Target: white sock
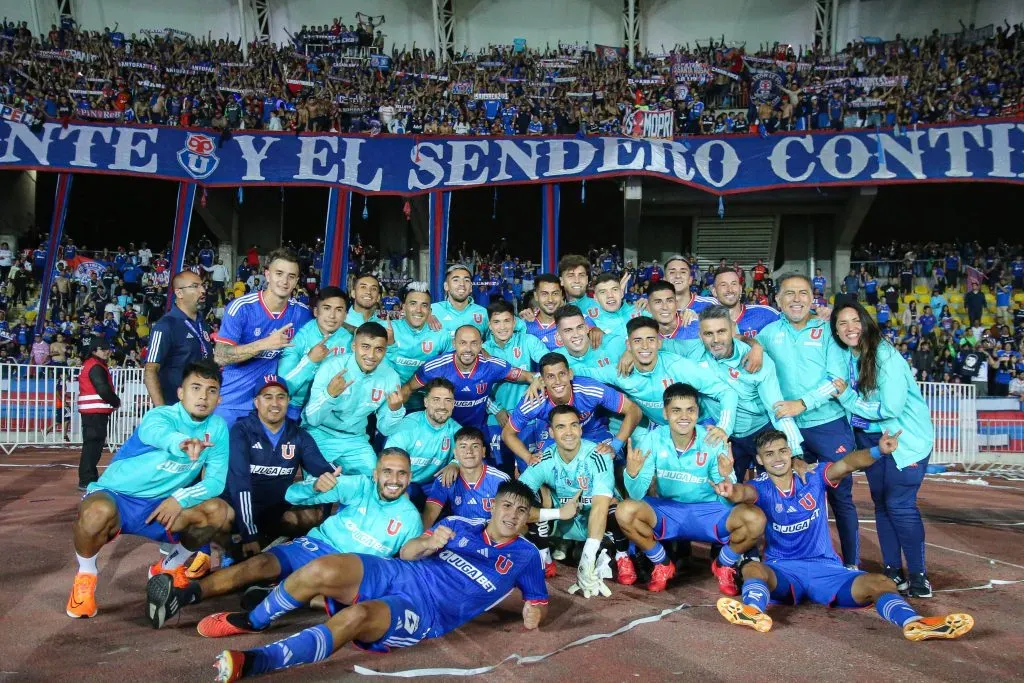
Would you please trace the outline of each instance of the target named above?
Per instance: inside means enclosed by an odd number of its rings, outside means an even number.
[[[95,575],[98,575],[98,571],[96,561],[98,554],[88,558],[82,556],[75,553],[79,564],[79,573]]]
[[[161,565],[165,569],[172,570],[184,564],[192,552],[180,544],[176,544],[164,558]]]
[[[540,551],[542,559],[545,565],[552,563],[553,561],[551,554],[550,548],[545,548]]]

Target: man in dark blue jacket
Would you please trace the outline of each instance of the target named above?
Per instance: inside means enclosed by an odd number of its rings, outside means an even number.
[[[323,516],[321,507],[294,507],[285,501],[285,493],[289,485],[294,483],[297,469],[301,468],[304,475],[315,477],[335,470],[324,458],[312,437],[293,420],[287,418],[289,394],[284,382],[275,375],[266,375],[254,395],[255,412],[235,422],[230,431],[230,464],[225,490],[222,495],[234,508],[236,532],[241,536],[241,556],[246,557],[259,553],[267,542],[279,536],[297,537],[319,524]]]

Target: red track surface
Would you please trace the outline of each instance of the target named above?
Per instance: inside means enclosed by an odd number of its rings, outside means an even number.
[[[382,671],[438,667],[466,668],[497,664],[509,654],[537,655],[551,652],[584,636],[613,631],[636,619],[685,603],[692,606],[655,623],[640,625],[626,633],[560,653],[536,665],[502,664],[487,680],[558,680],[586,678],[587,682],[680,679],[709,681],[750,680],[922,681],[927,680],[988,681],[1024,679],[1024,583],[974,590],[936,593],[936,598],[914,602],[925,615],[965,610],[976,618],[975,630],[959,641],[911,643],[872,611],[842,611],[807,605],[796,608],[771,608],[776,627],[765,635],[727,624],[712,606],[719,594],[709,574],[675,581],[667,592],[656,595],[612,584],[613,597],[588,601],[565,594],[573,570],[560,566],[560,576],[552,581],[551,619],[539,632],[523,633],[518,598],[445,637],[381,657],[346,647],[325,663],[277,675],[277,680],[330,681],[361,678],[352,672],[355,664]],[[214,611],[237,608],[237,598],[226,596],[186,610],[177,622],[156,633],[144,618],[145,567],[157,557],[156,546],[137,538],[120,538],[101,552],[97,618],[74,622],[63,611],[76,566],[69,532],[79,497],[72,468],[38,466],[47,463],[73,463],[67,452],[22,451],[0,459],[0,588],[0,681],[211,681],[211,660],[226,645],[240,649],[263,644],[323,620],[321,612],[305,612],[288,619],[273,634],[246,636],[219,642],[202,639],[193,628],[199,618]],[[937,591],[983,586],[992,579],[1024,581],[1024,485],[995,480],[987,487],[930,479],[922,489],[921,506],[927,520],[929,574]],[[861,524],[864,568],[878,569],[879,553],[872,523]],[[874,520],[865,480],[859,477],[854,488],[863,521]]]

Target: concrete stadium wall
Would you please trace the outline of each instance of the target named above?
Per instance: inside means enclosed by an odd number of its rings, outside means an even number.
[[[466,46],[474,50],[492,44],[511,44],[515,38],[525,38],[528,46],[542,49],[548,44],[555,46],[559,42],[601,44],[617,46],[623,44],[622,0],[517,0],[510,2],[495,0],[457,0],[454,4],[456,15],[455,43],[459,48]]]
[[[657,0],[645,3],[645,14],[641,41],[648,50],[660,51],[662,44],[667,51],[674,45],[697,41],[706,45],[710,36],[719,41],[723,34],[730,44],[746,43],[748,51],[753,51],[763,42],[773,43],[777,41],[797,46],[810,44],[813,40],[813,3],[809,0],[774,0],[770,3],[757,0],[719,0],[713,3],[702,0]]]
[[[214,38],[222,38],[229,35],[236,40],[241,34],[237,0],[177,0],[167,3],[160,3],[149,0],[142,2],[130,2],[126,0],[78,0],[73,3],[76,18],[82,29],[93,31],[102,31],[104,27],[114,28],[115,22],[126,36],[144,29],[172,28],[189,32],[198,37],[210,32]],[[57,22],[56,3],[39,0],[40,20],[44,31]],[[9,0],[3,0],[4,4],[18,4],[22,6],[21,13],[32,27],[30,3],[13,3]]]
[[[1001,26],[1005,18],[1012,24],[1024,21],[1024,4],[1016,0],[931,0],[925,3],[918,0],[841,0],[837,34],[840,47],[865,35],[892,40],[897,32],[909,37],[926,35],[936,28],[943,33],[960,31],[959,19],[966,25],[973,23],[978,27],[993,23]]]
[[[329,24],[337,16],[346,26],[355,23],[355,12],[374,15],[385,15],[386,23],[379,28],[386,36],[385,44],[389,52],[392,45],[412,47],[414,41],[418,47],[433,48],[433,29],[430,0],[303,0],[272,0],[271,29],[273,40],[278,43],[287,40],[285,29],[294,34],[304,25],[316,25]],[[461,11],[460,3],[456,3],[456,12]]]

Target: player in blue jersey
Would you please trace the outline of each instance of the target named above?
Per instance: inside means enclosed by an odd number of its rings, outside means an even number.
[[[556,333],[555,312],[565,303],[563,290],[561,282],[554,275],[545,273],[537,276],[533,296],[535,309],[525,308],[520,315],[527,321],[526,328],[527,332],[540,340],[550,352],[559,348],[559,343]]]
[[[597,452],[613,457],[622,450],[623,445],[633,432],[643,416],[638,406],[622,393],[598,381],[584,377],[575,378],[564,355],[552,351],[541,359],[538,372],[543,393],[539,398],[534,399],[524,396],[512,413],[502,433],[503,442],[517,456],[519,471],[539,460],[540,455],[531,453],[518,434],[532,427],[542,432],[538,440],[550,445],[550,435],[545,436],[537,423],[546,423],[550,414],[557,406],[566,405],[575,407],[581,416],[582,437],[597,444]],[[622,415],[621,425],[615,437],[608,431],[607,414]]]
[[[400,561],[355,554],[346,554],[320,558],[287,578],[248,618],[261,630],[288,611],[296,609],[317,595],[324,595],[348,606],[323,623],[281,641],[246,651],[225,651],[217,657],[218,681],[225,682],[322,660],[350,641],[370,651],[387,652],[392,648],[411,646],[427,638],[441,637],[493,607],[514,588],[519,588],[524,600],[523,621],[527,630],[537,629],[547,612],[548,594],[535,546],[519,536],[530,514],[532,492],[519,482],[505,482],[497,490],[490,519],[446,518],[428,532],[404,545]]]
[[[265,375],[276,374],[279,357],[297,331],[312,318],[308,307],[290,298],[299,277],[298,257],[290,250],[282,248],[271,253],[264,273],[267,283],[266,289],[239,297],[227,306],[216,340],[214,358],[223,368],[224,383],[216,413],[230,424],[252,411],[252,388]]]
[[[440,474],[433,481],[428,494],[422,516],[424,528],[431,528],[443,514],[471,519],[484,518],[490,515],[498,487],[509,479],[508,475],[484,462],[487,449],[484,433],[473,427],[464,427],[455,432],[455,460],[457,464],[457,475],[447,482]]]
[[[676,306],[682,317],[684,327],[689,326],[703,308],[711,303],[710,299],[696,295],[693,291],[694,270],[687,259],[679,254],[669,258],[665,264],[663,282],[667,282],[672,285],[676,296]]]
[[[297,467],[307,476],[317,477],[335,469],[325,460],[312,437],[287,415],[290,396],[284,381],[271,374],[260,383],[254,396],[255,412],[237,421],[230,429],[230,464],[223,498],[231,504],[235,515],[235,528],[242,544],[235,555],[247,557],[257,554],[264,545],[279,536],[293,537],[303,534],[322,520],[322,509],[318,507],[295,507],[286,500],[286,491],[295,478]]]
[[[705,441],[706,430],[699,426],[699,394],[692,386],[678,382],[665,389],[663,400],[667,424],[650,431],[629,443],[624,481],[629,498],[616,507],[616,518],[622,531],[653,564],[648,590],[654,592],[663,591],[677,570],[660,541],[676,539],[723,544],[712,564],[712,573],[718,578],[721,589],[728,595],[737,595],[732,569],[743,553],[752,548],[764,530],[765,516],[752,505],[732,505],[717,496],[707,485],[734,478],[732,459],[723,443],[710,444]],[[637,578],[631,563],[620,563],[618,582],[631,586]]]
[[[425,386],[424,410],[406,415],[388,438],[384,446],[401,448],[410,454],[412,469],[412,478],[409,489],[409,496],[418,509],[423,509],[427,493],[435,476],[445,468],[450,468],[445,477],[449,481],[455,477],[457,469],[451,462],[455,444],[454,437],[461,427],[453,418],[455,388],[449,380],[439,377],[429,380]]]
[[[778,320],[781,314],[775,309],[768,306],[753,304],[746,304],[742,303],[743,287],[738,275],[733,268],[721,268],[715,271],[712,292],[719,303],[728,309],[732,320],[735,324],[740,334],[749,337],[755,337],[757,333],[767,325]]]
[[[794,417],[803,438],[804,459],[809,463],[837,461],[856,448],[853,434],[845,410],[839,402],[832,399],[836,392],[831,379],[837,376],[833,366],[841,351],[830,333],[828,320],[815,317],[811,310],[812,283],[803,274],[789,274],[779,277],[777,300],[783,317],[762,329],[757,338],[767,354],[774,362],[784,400],[775,405],[776,418]],[[847,565],[855,568],[859,563],[859,539],[857,510],[853,502],[851,477],[828,489],[828,502],[835,515],[843,558]]]
[[[831,607],[860,608],[873,604],[880,617],[902,629],[905,638],[915,641],[940,638],[958,638],[972,629],[975,620],[968,614],[955,614],[939,617],[922,617],[900,597],[892,580],[886,576],[845,567],[833,548],[825,503],[826,491],[854,472],[868,468],[897,450],[899,433],[884,432],[877,445],[869,450],[855,451],[808,474],[806,483],[795,477],[792,468],[792,453],[782,432],[770,431],[762,434],[757,441],[758,460],[766,472],[747,485],[725,481],[714,484],[715,492],[734,503],[757,505],[767,517],[765,558],[763,562],[745,562],[738,566],[742,580],[742,602],[731,598],[719,598],[718,610],[729,622],[767,633],[772,627],[772,619],[765,611],[770,601],[791,605],[806,600]]]
[[[285,348],[279,360],[278,376],[285,381],[291,398],[289,407],[290,417],[296,420],[309,398],[309,394],[316,371],[328,356],[342,355],[351,350],[352,334],[343,327],[347,308],[347,296],[339,287],[327,286],[320,290],[314,310],[315,319],[308,322],[297,331],[290,346]]]
[[[381,453],[371,478],[360,475],[337,475],[336,471],[289,486],[285,497],[290,503],[310,505],[341,503],[338,511],[306,535],[280,545],[275,545],[254,556],[195,581],[178,584],[159,576],[151,579],[147,587],[148,616],[154,628],[160,628],[183,607],[255,584],[264,584],[286,578],[318,557],[346,552],[354,552],[383,557],[393,556],[410,540],[420,535],[423,529],[419,514],[406,495],[410,474],[409,455],[400,449],[385,449]],[[207,619],[200,621],[200,634],[207,636],[216,635],[226,628],[233,628],[230,623]],[[252,628],[244,621],[234,622],[239,630]]]
[[[101,548],[122,533],[175,544],[162,562],[150,567],[150,574],[167,573],[169,580],[185,583],[185,560],[217,534],[228,531],[233,518],[230,506],[218,497],[224,489],[229,457],[229,436],[224,420],[212,414],[218,402],[221,380],[220,370],[212,361],[202,359],[185,367],[176,405],[150,408],[133,434],[119,450],[98,480],[89,485],[73,527],[74,545],[79,567],[65,612],[72,618],[94,617],[97,612],[95,593],[98,571],[96,561]]]
[[[424,364],[416,373],[389,401],[393,407],[398,398],[404,403],[413,391],[417,391],[432,379],[440,377],[450,380],[455,388],[455,409],[452,417],[462,426],[473,426],[482,430],[486,429],[487,417],[487,401],[492,388],[497,383],[505,381],[529,384],[535,378],[531,372],[521,370],[500,359],[483,357],[482,352],[482,336],[474,325],[464,325],[456,331],[454,339],[454,350]]]

